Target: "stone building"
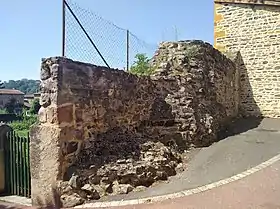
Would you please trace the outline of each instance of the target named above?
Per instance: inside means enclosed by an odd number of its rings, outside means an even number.
[[[241,111],[248,115],[262,115],[268,117],[280,117],[280,0],[215,0],[214,31],[214,44],[215,48],[228,55],[232,55],[239,52],[241,77],[240,82],[241,87],[240,92],[240,97],[241,101],[240,106]]]
[[[16,103],[21,104],[25,103],[24,102],[24,93],[18,90],[12,89],[0,89],[0,108],[4,108],[7,103],[12,99],[15,99]]]

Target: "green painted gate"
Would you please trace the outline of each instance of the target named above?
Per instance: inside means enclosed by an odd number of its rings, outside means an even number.
[[[30,159],[30,151],[29,153],[30,148],[29,141],[30,143],[29,133],[27,137],[22,137],[18,136],[15,132],[8,132],[4,145],[4,153],[5,175],[5,192],[10,195],[15,195],[29,197],[31,196],[31,192]]]

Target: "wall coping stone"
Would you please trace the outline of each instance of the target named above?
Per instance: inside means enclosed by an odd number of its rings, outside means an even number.
[[[215,3],[226,3],[239,4],[243,4],[258,5],[275,6],[279,6],[280,8],[280,0],[214,0]]]

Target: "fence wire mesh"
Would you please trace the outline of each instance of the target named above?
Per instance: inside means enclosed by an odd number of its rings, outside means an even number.
[[[126,69],[133,64],[135,60],[135,55],[141,53],[145,54],[151,58],[157,48],[157,44],[149,44],[142,40],[127,30],[119,27],[97,15],[91,11],[83,8],[75,2],[71,0],[64,0],[65,10],[65,34],[64,51],[65,57],[83,62],[106,66],[106,62],[111,68]]]

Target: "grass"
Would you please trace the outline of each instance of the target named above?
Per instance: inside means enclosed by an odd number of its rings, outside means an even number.
[[[37,115],[32,115],[30,116],[24,116],[22,121],[15,121],[9,124],[18,135],[22,137],[27,137],[30,130],[31,125],[35,124],[37,121]]]
[[[6,114],[7,113],[6,109],[0,109],[0,114]]]
[[[30,130],[15,130],[16,134],[21,137],[28,137],[29,131]]]

